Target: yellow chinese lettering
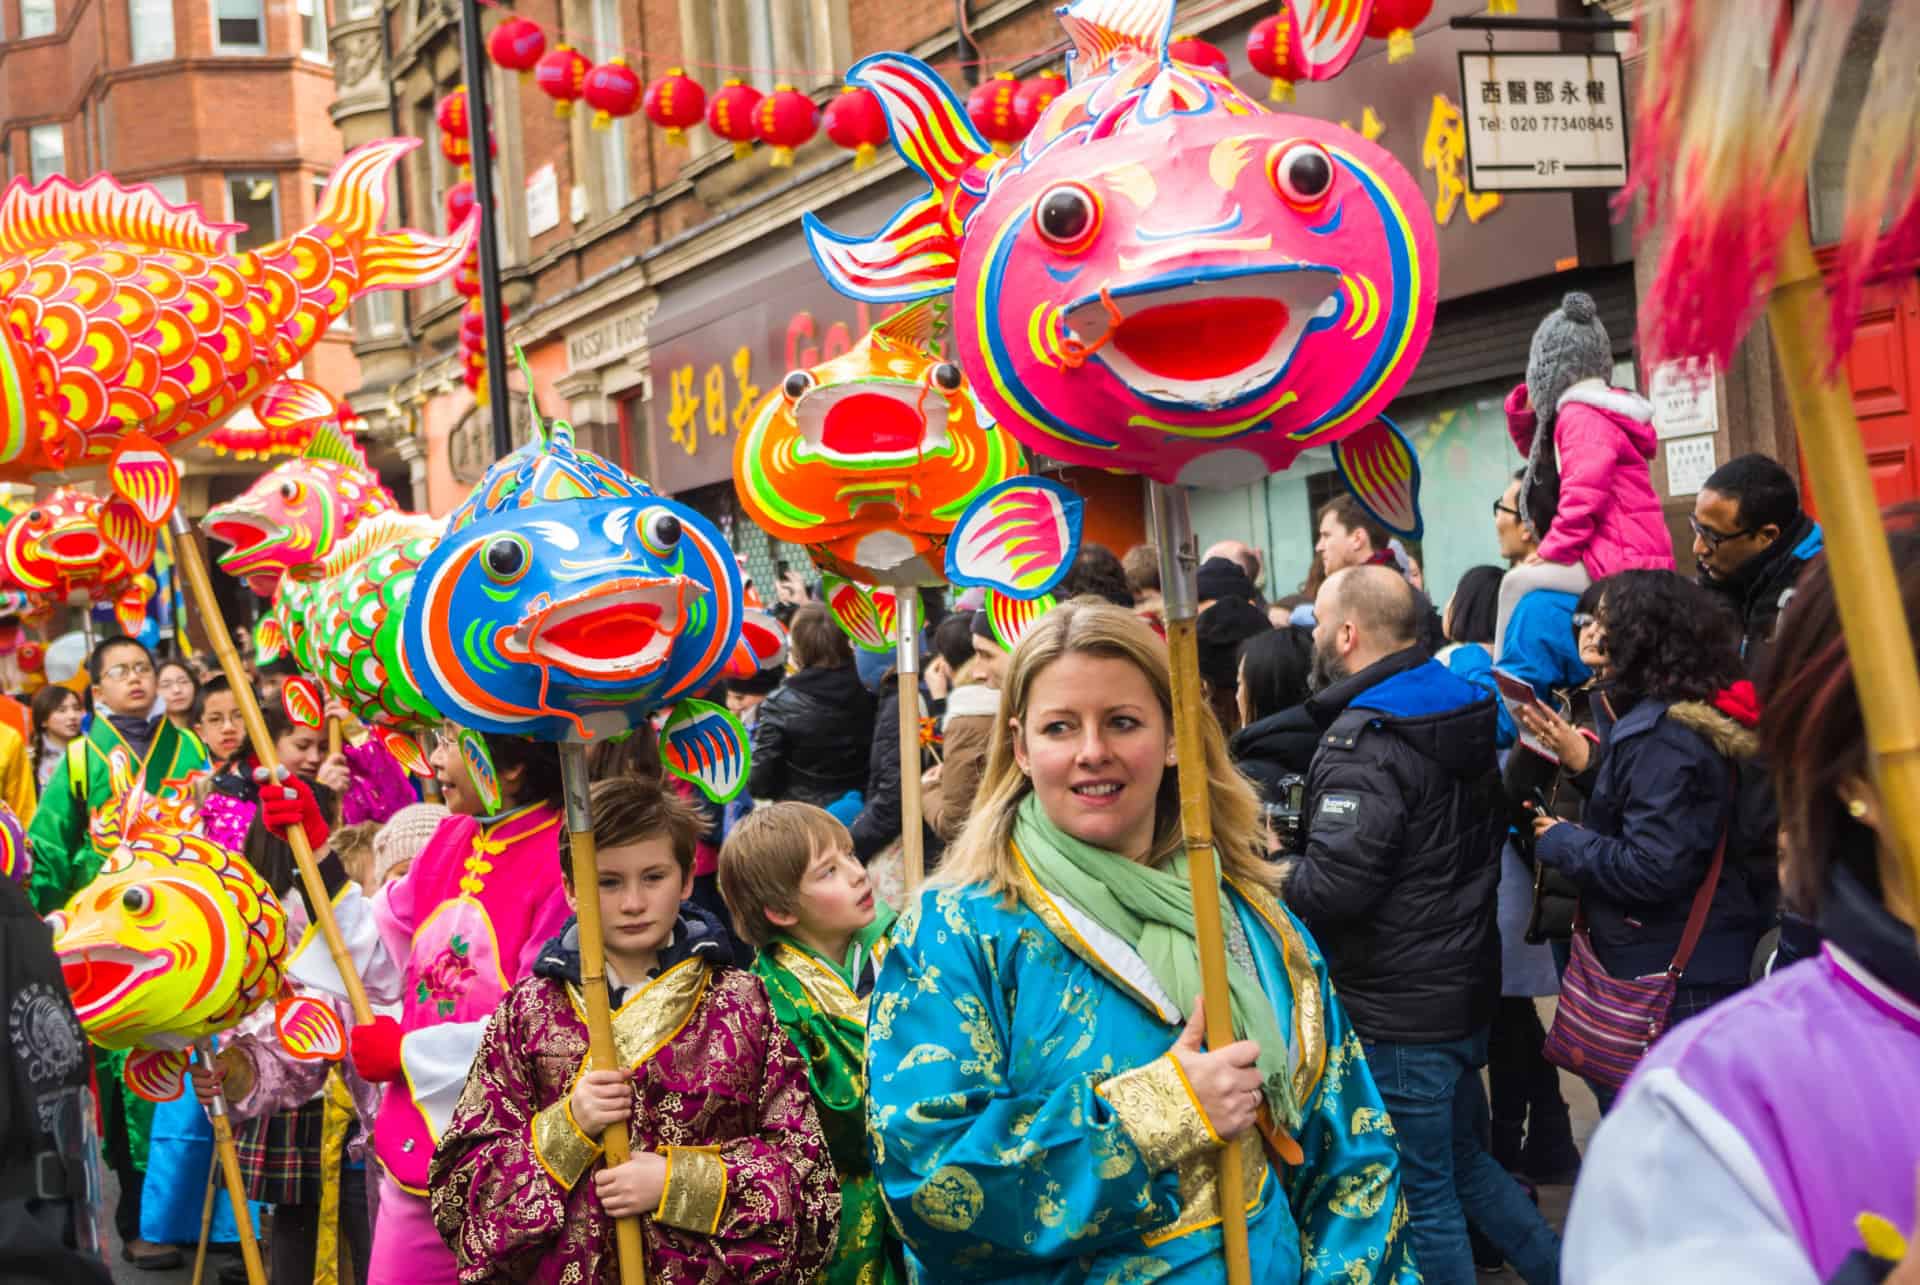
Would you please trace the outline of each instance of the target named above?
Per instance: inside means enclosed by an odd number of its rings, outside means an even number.
[[[754,413],[762,393],[751,380],[752,352],[750,348],[743,345],[733,355],[731,363],[736,386],[734,408],[731,419],[735,432],[744,432]]]
[[[695,421],[700,405],[694,394],[694,367],[688,363],[669,372],[670,403],[667,417],[672,441],[682,446],[688,455],[694,455],[698,444],[698,434]]]
[[[1422,153],[1422,166],[1435,174],[1436,190],[1433,213],[1436,224],[1447,227],[1457,207],[1464,206],[1469,222],[1477,224],[1502,203],[1500,193],[1476,193],[1467,183],[1463,170],[1465,157],[1465,125],[1460,109],[1443,95],[1435,94]]]
[[[725,370],[716,362],[708,368],[704,378],[704,412],[708,436],[725,437],[727,429]]]

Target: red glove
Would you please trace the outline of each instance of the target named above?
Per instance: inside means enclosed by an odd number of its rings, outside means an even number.
[[[393,1017],[379,1016],[370,1023],[353,1027],[350,1033],[350,1054],[355,1070],[368,1083],[386,1083],[400,1080],[402,1076],[400,1049],[402,1037],[401,1027]]]
[[[311,850],[317,853],[322,849],[330,834],[330,829],[321,812],[316,798],[306,783],[297,777],[290,777],[277,783],[269,782],[260,785],[259,792],[262,823],[270,833],[284,841],[288,841],[288,832],[296,823],[304,832]]]

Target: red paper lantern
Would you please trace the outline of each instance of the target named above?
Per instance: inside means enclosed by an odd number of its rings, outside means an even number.
[[[1374,0],[1366,28],[1368,37],[1387,40],[1389,63],[1397,63],[1411,57],[1414,51],[1414,30],[1427,18],[1432,8],[1432,0]]]
[[[465,133],[442,132],[440,140],[440,147],[443,157],[450,163],[459,168],[463,176],[470,173],[471,156],[470,139]]]
[[[484,309],[480,300],[476,298],[466,304],[461,317],[459,333],[461,344],[467,348],[479,347],[485,344],[485,320]]]
[[[465,223],[475,207],[475,194],[472,182],[462,181],[449,188],[444,198],[446,226],[449,230],[460,228]]]
[[[1169,47],[1169,55],[1175,61],[1199,68],[1215,72],[1221,76],[1231,78],[1231,64],[1226,54],[1219,47],[1208,41],[1193,37],[1177,37]]]
[[[41,643],[27,642],[20,645],[17,652],[18,666],[23,673],[41,673],[44,668],[45,653]]]
[[[756,112],[762,97],[760,93],[737,78],[729,78],[708,103],[706,117],[708,127],[719,137],[732,143],[734,158],[743,159],[751,154],[753,141],[757,137]]]
[[[510,16],[496,27],[489,37],[488,49],[491,60],[498,66],[520,73],[523,77],[531,73],[546,49],[546,34],[537,24],[523,17]]]
[[[861,170],[873,163],[878,147],[889,141],[889,126],[878,98],[870,89],[848,86],[828,104],[824,114],[824,127],[830,139],[837,145],[855,152],[854,170]]]
[[[777,168],[792,166],[794,149],[805,144],[815,135],[819,127],[819,111],[811,99],[790,85],[780,84],[756,106],[755,123],[759,137],[773,147],[770,165]]]
[[[1022,138],[1030,133],[1053,100],[1067,88],[1067,81],[1064,75],[1054,69],[1046,69],[1024,82],[1015,97],[1014,108],[1018,129]]]
[[[466,89],[463,85],[437,102],[435,114],[437,124],[444,135],[457,135],[463,139],[468,137],[470,124]]]
[[[1276,15],[1264,19],[1252,28],[1248,37],[1246,50],[1249,63],[1255,71],[1272,79],[1269,98],[1273,102],[1291,101],[1293,97],[1293,82],[1301,77],[1301,70],[1295,59],[1293,33],[1287,18]]]
[[[632,115],[638,108],[642,92],[642,83],[623,57],[617,56],[594,67],[586,75],[583,82],[583,97],[595,111],[592,129],[609,129],[612,120]]]
[[[453,290],[464,298],[471,299],[478,297],[481,292],[478,257],[476,252],[470,252],[456,271],[452,280]]]
[[[556,46],[537,61],[534,78],[538,87],[555,101],[555,116],[564,119],[571,116],[574,102],[583,97],[585,77],[592,66],[588,60],[571,46],[563,43]]]
[[[969,94],[966,105],[967,113],[977,130],[1003,154],[1024,136],[1016,117],[1014,102],[1021,86],[1012,73],[1003,71],[975,87]]]
[[[685,130],[699,123],[703,118],[706,107],[706,95],[703,87],[678,67],[673,67],[662,77],[653,82],[645,92],[643,108],[648,119],[666,131],[666,142],[671,146],[685,143]]]

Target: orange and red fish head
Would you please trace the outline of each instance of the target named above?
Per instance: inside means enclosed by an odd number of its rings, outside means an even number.
[[[105,503],[100,497],[72,488],[60,488],[8,523],[0,539],[0,566],[9,582],[37,596],[64,601],[69,594],[85,591],[98,601],[107,601],[131,573],[125,554],[107,539],[101,523]]]
[[[805,545],[820,565],[862,583],[941,583],[941,555],[956,520],[979,495],[1023,470],[1023,455],[1016,443],[995,431],[959,366],[930,349],[936,306],[926,303],[880,322],[847,353],[809,369],[795,370],[760,406],[736,447],[734,474],[738,495],[752,519],[776,538]]]

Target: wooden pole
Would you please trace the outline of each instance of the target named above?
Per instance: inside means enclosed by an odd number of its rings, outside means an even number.
[[[201,1285],[208,1251],[217,1191],[220,1179],[220,1154],[216,1150],[211,1153],[198,1242],[190,1285]]]
[[[581,742],[564,742],[559,745],[581,961],[581,988],[589,1036],[589,1070],[621,1070],[614,1045],[605,970],[604,942],[598,897],[598,876],[586,748]],[[640,1222],[636,1215],[615,1219],[616,1249],[621,1285],[644,1285],[647,1279]],[[625,1163],[632,1157],[628,1124],[617,1122],[607,1126],[601,1137],[608,1168]]]
[[[1208,1048],[1217,1050],[1235,1041],[1226,959],[1218,865],[1213,843],[1202,722],[1206,710],[1200,688],[1197,643],[1197,543],[1191,529],[1188,494],[1181,488],[1151,482],[1151,509],[1159,559],[1170,663],[1182,826],[1193,898]],[[1250,1285],[1250,1257],[1242,1149],[1247,1143],[1242,1139],[1227,1142],[1218,1153],[1218,1185],[1225,1264],[1230,1285]]]
[[[211,585],[207,569],[184,513],[177,506],[172,518],[176,549],[176,565],[186,582],[208,641],[229,683],[259,763],[273,777],[279,768],[273,738],[269,735],[253,687],[247,679]],[[346,990],[357,1024],[371,1024],[374,1016],[363,985],[344,942],[329,896],[305,833],[298,825],[288,829],[287,838],[325,943]]]
[[[923,807],[920,773],[919,667],[919,589],[913,585],[899,589],[896,598],[896,664],[898,688],[898,726],[900,757],[902,850],[905,887],[908,898],[915,894],[924,878]]]
[[[340,755],[343,751],[343,733],[341,721],[338,717],[327,717],[327,729],[328,757]]]
[[[247,1201],[244,1181],[227,1112],[227,1103],[223,1092],[215,1091],[207,1101],[207,1110],[214,1130],[216,1155],[224,1175],[227,1192],[239,1234],[242,1258],[251,1285],[266,1285],[266,1276]],[[210,1039],[198,1043],[198,1054],[204,1065],[214,1066],[214,1053]],[[222,639],[227,638],[223,623],[219,632]]]
[[[1920,909],[1920,675],[1916,674],[1914,649],[1849,388],[1829,376],[1829,309],[1824,280],[1811,249],[1807,225],[1803,217],[1783,243],[1777,280],[1768,305],[1768,316],[1824,534],[1825,554],[1845,635],[1887,831],[1903,903],[1910,913]]]

